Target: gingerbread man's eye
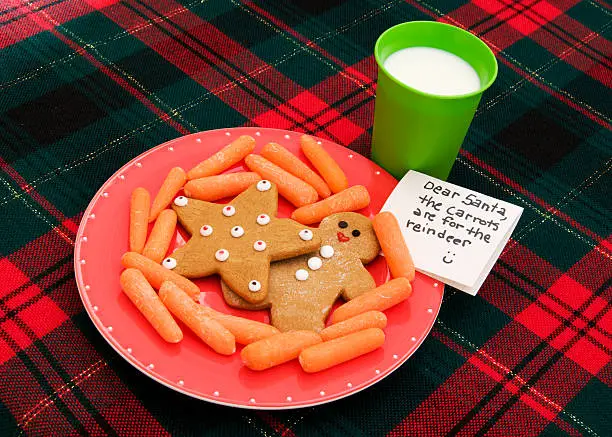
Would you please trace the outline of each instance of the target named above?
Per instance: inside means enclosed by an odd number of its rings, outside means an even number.
[[[338,226],[343,229],[348,227],[348,223],[345,221],[339,221]]]
[[[352,236],[355,237],[359,237],[361,233],[360,232],[360,231],[356,229],[352,231]]]

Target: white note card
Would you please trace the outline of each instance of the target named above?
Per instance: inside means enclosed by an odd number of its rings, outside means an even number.
[[[469,294],[476,295],[507,242],[520,218],[523,208],[491,197],[426,175],[415,171],[409,171],[399,183],[382,208],[383,211],[391,211],[397,218],[417,270]]]

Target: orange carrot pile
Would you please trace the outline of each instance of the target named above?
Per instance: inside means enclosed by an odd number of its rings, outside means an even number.
[[[234,316],[216,311],[209,307],[203,306],[199,306],[199,311],[208,316],[216,320],[233,334],[237,343],[246,345],[280,333],[278,329],[268,324],[240,317]]]
[[[243,135],[207,159],[201,162],[186,173],[189,180],[215,175],[219,174],[240,161],[254,150],[255,146],[255,140],[251,136]]]
[[[276,184],[280,195],[281,195],[295,206],[298,207],[310,204],[316,201],[318,197],[316,190],[310,185],[274,164],[261,156],[252,154],[245,157],[245,162],[249,169],[257,173],[264,178]]]
[[[374,311],[368,311],[330,326],[324,329],[319,333],[323,340],[323,341],[327,341],[369,328],[377,328],[382,329],[386,327],[387,323],[387,319],[384,313],[372,310]]]
[[[218,353],[225,355],[231,355],[236,351],[235,339],[231,332],[224,327],[217,321],[199,311],[199,305],[189,298],[189,296],[175,284],[169,281],[165,281],[161,286],[159,292],[159,296],[164,305],[180,320],[186,325],[205,343]]]
[[[372,221],[373,228],[379,242],[392,276],[395,278],[404,277],[411,281],[415,278],[415,267],[398,222],[395,216],[390,212],[383,212],[376,215]]]
[[[252,370],[264,370],[292,360],[298,357],[301,351],[305,348],[321,342],[321,337],[313,331],[291,331],[278,334],[250,344],[243,349],[241,353],[242,360],[246,367]]]
[[[164,259],[174,236],[177,220],[177,214],[172,210],[166,209],[161,212],[156,220],[148,240],[142,252],[144,256],[158,263],[159,263]]]
[[[164,340],[171,343],[179,343],[183,338],[183,333],[157,295],[142,273],[138,270],[130,268],[123,271],[120,277],[120,284],[123,291]]]
[[[410,283],[406,278],[401,277],[392,280],[345,303],[336,309],[331,316],[332,325],[371,310],[383,311],[405,300],[411,295],[412,291]]]
[[[326,198],[331,195],[331,191],[323,179],[312,170],[301,160],[287,149],[276,143],[269,143],[264,146],[260,152],[262,156],[286,171],[304,181],[313,187],[321,198]]]
[[[188,279],[171,271],[144,256],[134,252],[127,252],[122,256],[121,261],[122,265],[126,268],[135,268],[141,271],[149,282],[154,288],[159,289],[164,281],[169,281],[173,282],[188,294],[195,302],[199,301],[200,291],[199,287]]]
[[[257,173],[251,172],[237,172],[233,173],[212,176],[191,180],[187,182],[184,188],[185,196],[205,201],[215,201],[226,197],[235,196],[241,193],[254,183],[258,182],[261,178]]]
[[[292,213],[291,218],[303,224],[311,224],[319,222],[324,218],[335,213],[355,211],[365,207],[370,204],[370,197],[366,188],[360,185],[356,185],[313,204],[304,206],[297,209]]]
[[[304,134],[301,138],[301,148],[303,152],[312,164],[318,171],[321,175],[333,193],[338,193],[348,188],[348,181],[346,176],[338,164],[324,149],[320,144],[311,137]]]
[[[383,345],[386,336],[380,328],[370,328],[312,346],[302,350],[299,356],[299,361],[304,371],[312,373],[324,370],[373,351]]]
[[[138,187],[132,192],[130,206],[129,242],[129,249],[140,254],[143,250],[147,237],[149,212],[150,206],[150,196],[148,191],[142,187]]]
[[[152,204],[149,218],[149,222],[154,221],[161,212],[163,210],[171,203],[176,195],[186,182],[186,175],[183,169],[179,167],[172,168],[163,182]]]

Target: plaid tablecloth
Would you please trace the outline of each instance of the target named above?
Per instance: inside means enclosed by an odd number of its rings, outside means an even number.
[[[0,435],[253,435],[257,436],[374,435],[612,435],[612,264],[611,213],[612,121],[611,6],[599,0],[473,0],[377,1],[71,0],[6,0],[0,3],[0,374]],[[449,289],[433,331],[415,355],[395,373],[366,391],[329,405],[287,412],[255,412],[216,406],[175,393],[138,372],[112,350],[95,329],[79,300],[72,264],[75,233],[83,210],[99,186],[126,161],[155,145],[187,133],[223,127],[252,125],[304,131],[330,139],[367,156],[370,148],[376,69],[372,54],[376,37],[391,25],[410,20],[441,20],[467,29],[484,39],[497,54],[500,70],[496,83],[486,92],[449,180],[524,207],[523,217],[477,298]]]

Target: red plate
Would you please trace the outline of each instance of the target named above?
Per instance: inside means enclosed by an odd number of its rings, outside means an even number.
[[[87,312],[99,331],[114,349],[135,367],[153,379],[173,389],[202,400],[244,408],[273,409],[289,409],[326,403],[360,391],[382,379],[396,369],[413,354],[428,334],[439,311],[443,293],[443,285],[424,275],[417,273],[411,298],[386,312],[388,319],[385,345],[375,352],[317,374],[306,374],[295,361],[261,372],[254,372],[242,366],[239,351],[230,357],[216,354],[185,328],[183,341],[175,345],[164,342],[119,289],[119,276],[121,271],[120,256],[127,251],[130,191],[139,186],[146,187],[154,196],[171,166],[180,166],[189,169],[241,134],[255,136],[258,148],[269,142],[278,142],[305,160],[299,149],[299,133],[283,130],[256,128],[236,128],[197,133],[162,144],[148,151],[126,164],[102,186],[86,210],[78,231],[75,250],[75,271],[80,294]],[[378,212],[397,183],[395,179],[375,164],[358,154],[326,140],[320,141],[346,172],[351,185],[360,184],[367,186],[372,198],[371,205],[360,212],[370,216]],[[225,304],[221,296],[218,277],[196,281],[202,290],[202,301],[218,310],[261,321],[269,321],[267,311],[250,312],[232,309]],[[379,285],[390,277],[384,258],[380,255],[368,268]],[[283,199],[279,197],[279,216],[288,217],[294,208]],[[177,232],[176,245],[184,244],[184,237]],[[244,169],[238,165],[233,171]]]

